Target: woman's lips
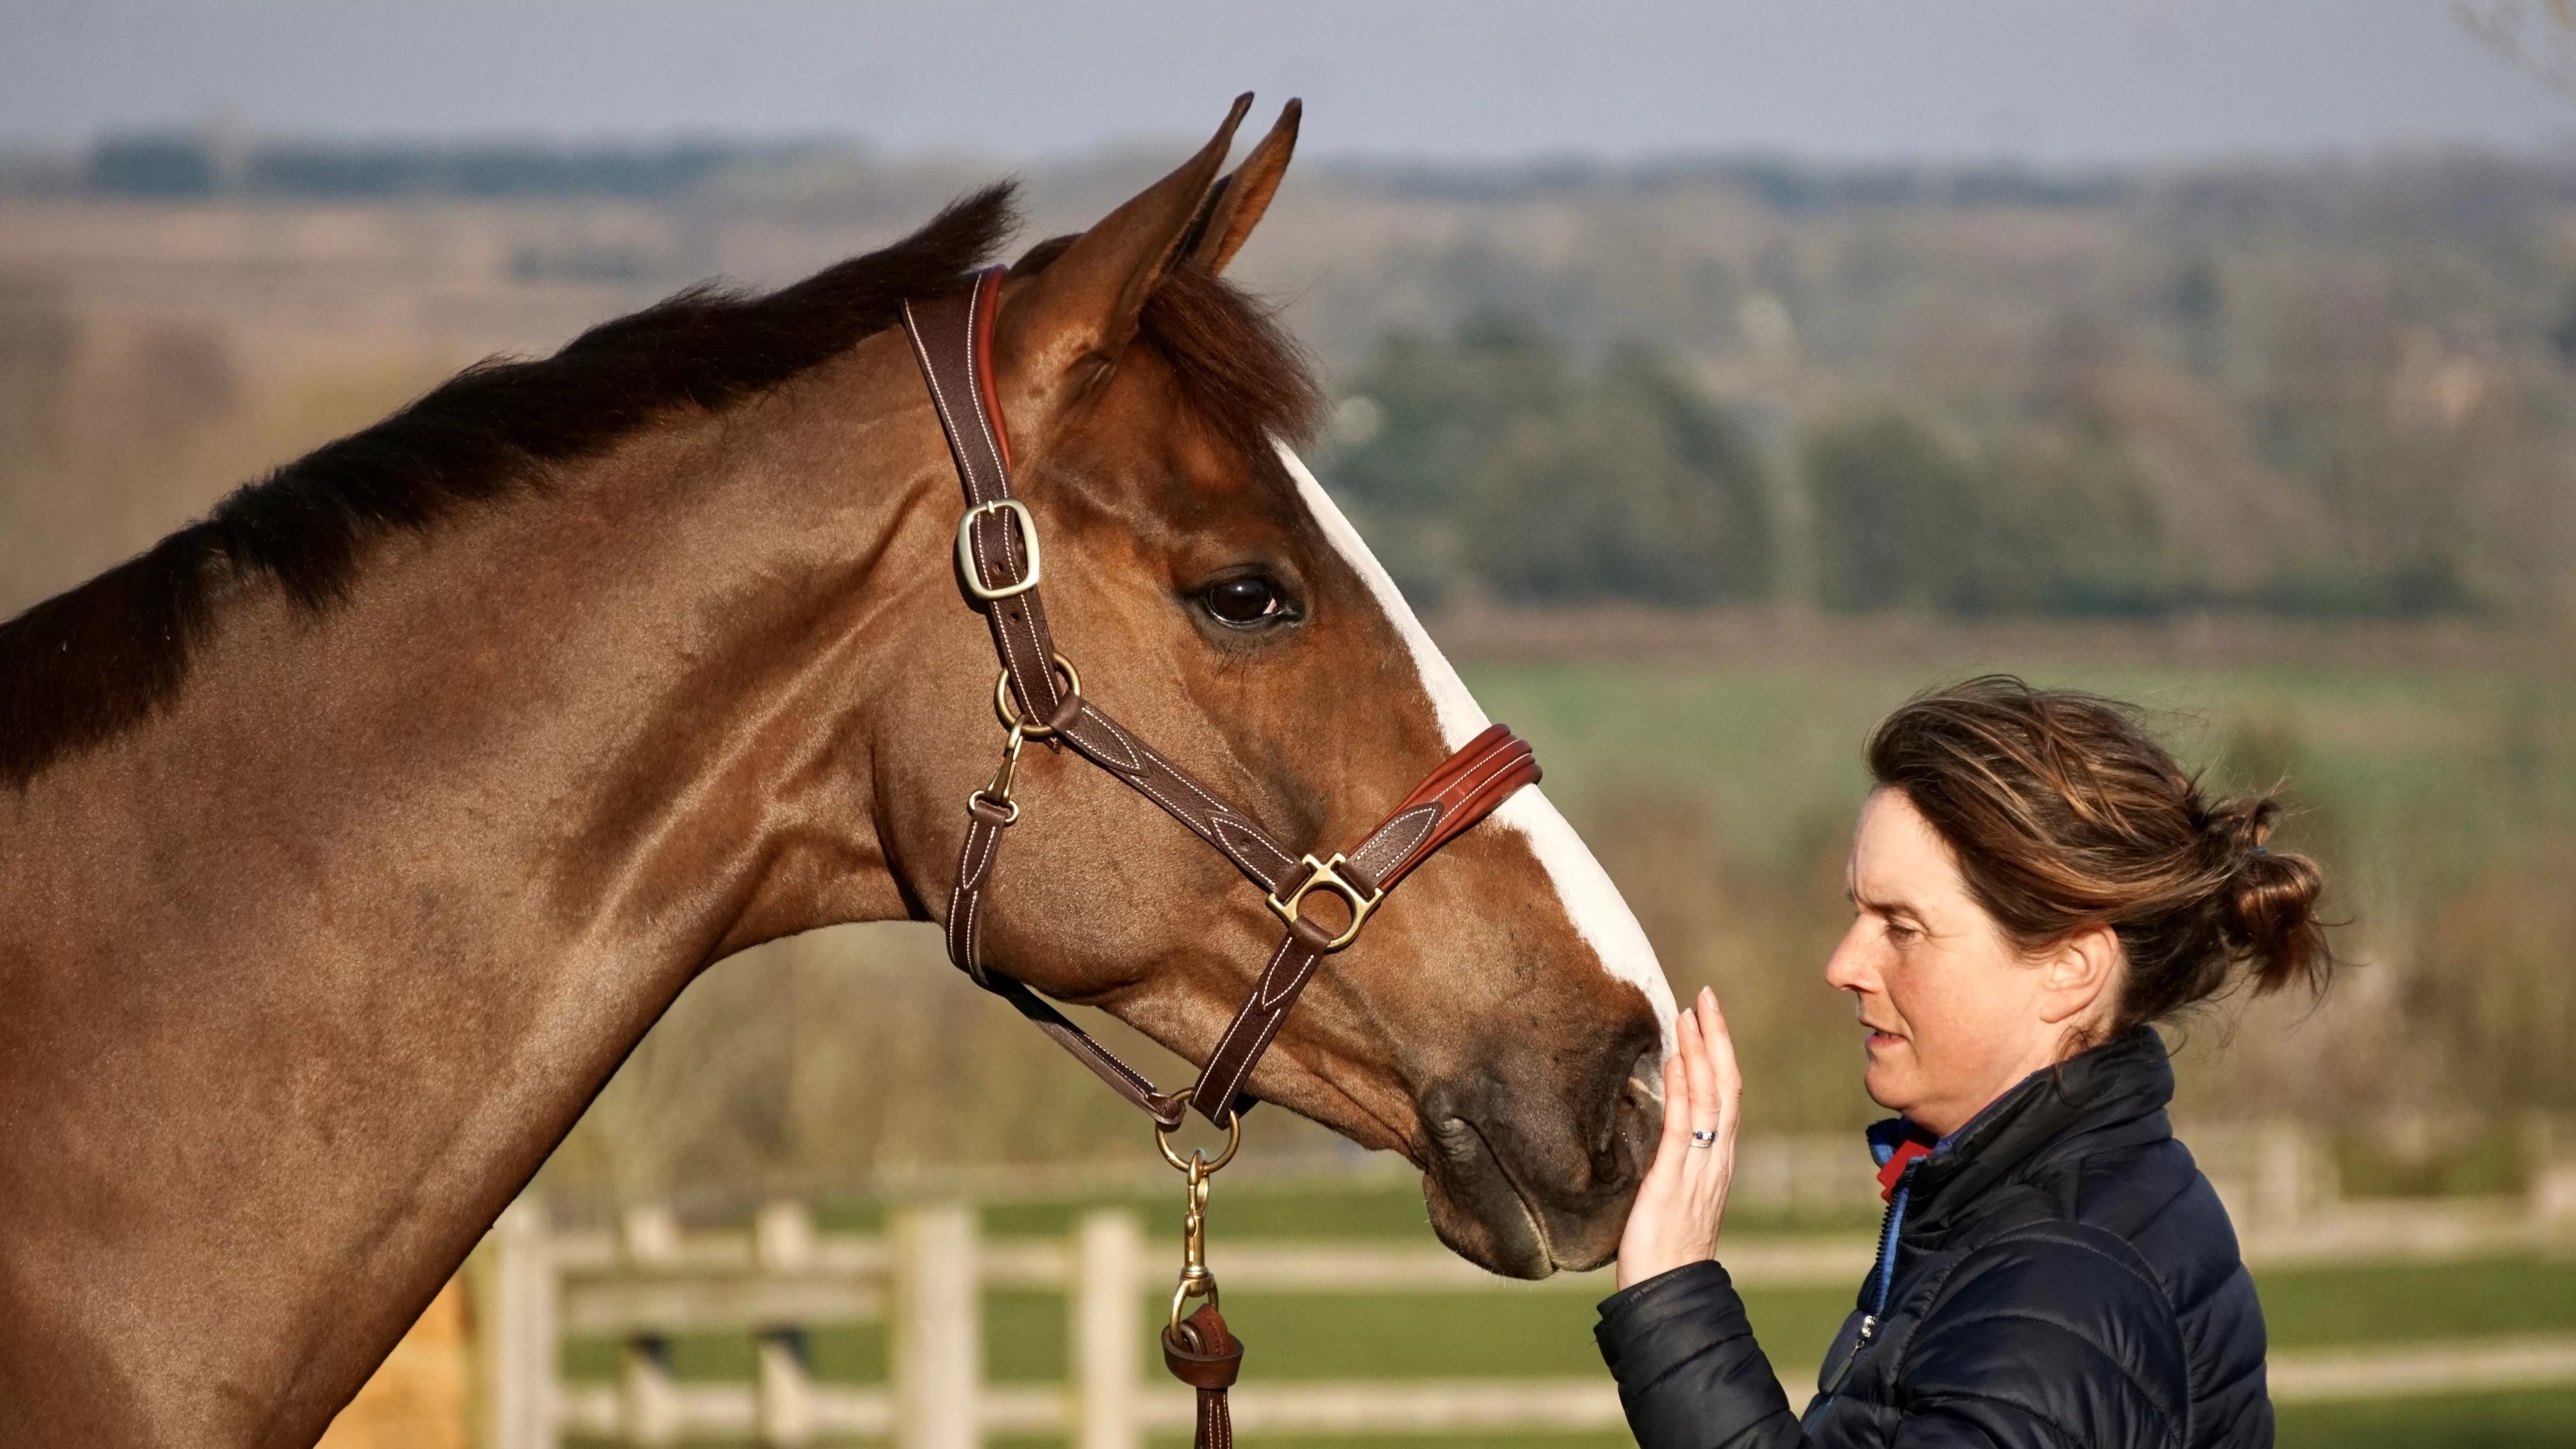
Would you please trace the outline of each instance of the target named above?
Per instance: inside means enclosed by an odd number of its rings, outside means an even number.
[[[1900,1043],[1905,1039],[1897,1034],[1873,1028],[1867,1033],[1866,1044],[1871,1047]]]

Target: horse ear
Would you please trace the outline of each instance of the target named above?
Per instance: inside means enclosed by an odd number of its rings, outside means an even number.
[[[1240,95],[1216,134],[1194,157],[1075,238],[1006,303],[997,322],[998,351],[1015,376],[1047,386],[1089,364],[1112,363],[1134,336],[1144,304],[1172,265],[1221,168],[1253,95]]]
[[[1260,221],[1277,190],[1293,152],[1302,113],[1301,100],[1291,98],[1276,123],[1232,175],[1217,183],[1201,210],[1184,253],[1212,274],[1220,274]]]

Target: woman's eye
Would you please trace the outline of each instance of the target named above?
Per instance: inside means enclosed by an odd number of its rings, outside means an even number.
[[[1289,613],[1286,600],[1274,583],[1265,577],[1253,575],[1227,579],[1207,587],[1200,596],[1203,607],[1220,622],[1237,627],[1251,626]]]

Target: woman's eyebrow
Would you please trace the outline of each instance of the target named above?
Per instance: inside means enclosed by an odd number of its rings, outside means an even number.
[[[1856,907],[1884,915],[1902,914],[1919,917],[1920,913],[1913,908],[1910,903],[1901,899],[1884,899],[1865,896],[1855,887],[1847,887],[1845,895]]]

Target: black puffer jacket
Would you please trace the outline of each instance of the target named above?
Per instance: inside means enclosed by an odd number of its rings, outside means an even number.
[[[1596,1334],[1642,1449],[1786,1449],[1790,1446],[2089,1446],[2093,1449],[2271,1445],[2273,1437],[2260,1309],[2223,1207],[2166,1121],[2174,1079],[2160,1037],[2144,1027],[2024,1081],[1934,1154],[1911,1163],[1885,1294],[1875,1268],[1833,1348],[1803,1421],[1794,1417],[1723,1267],[1713,1261],[1675,1269],[1605,1300]]]

